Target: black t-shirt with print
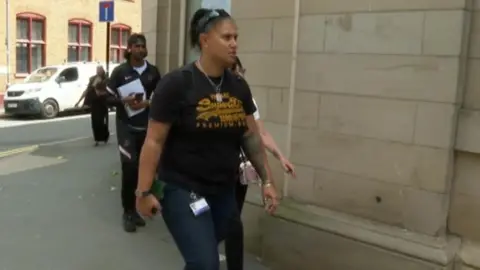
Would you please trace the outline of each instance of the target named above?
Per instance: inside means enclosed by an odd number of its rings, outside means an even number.
[[[165,76],[158,85],[154,93],[150,113],[151,119],[160,122],[171,123],[171,128],[163,149],[161,160],[159,166],[159,178],[164,181],[176,184],[185,189],[200,193],[215,193],[233,183],[237,180],[240,161],[239,159],[241,140],[247,129],[245,117],[253,114],[256,110],[248,84],[226,70],[221,88],[222,102],[217,102],[214,88],[204,74],[192,63],[180,69],[175,70]],[[216,83],[220,83],[220,78],[211,78]]]

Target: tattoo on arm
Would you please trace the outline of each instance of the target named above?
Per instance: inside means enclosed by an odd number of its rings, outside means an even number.
[[[253,166],[261,179],[263,183],[264,182],[268,181],[268,173],[265,165],[265,160],[266,160],[264,148],[261,138],[259,134],[255,132],[247,132],[243,138],[243,143],[242,148],[247,158]]]

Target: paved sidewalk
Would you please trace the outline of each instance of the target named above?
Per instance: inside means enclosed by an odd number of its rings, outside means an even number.
[[[124,233],[121,227],[121,213],[119,199],[118,155],[114,142],[94,149],[90,140],[81,140],[76,142],[41,147],[32,154],[27,153],[0,159],[0,240],[0,270],[101,270],[163,269],[168,270],[182,269],[182,261],[160,216],[147,224],[149,225],[134,234]],[[245,269],[252,270],[267,270],[251,257]]]

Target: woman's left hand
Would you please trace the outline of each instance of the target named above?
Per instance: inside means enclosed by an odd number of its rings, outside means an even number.
[[[293,164],[287,159],[285,158],[281,158],[280,161],[284,170],[293,177],[295,178],[296,177],[295,168]]]
[[[270,185],[262,186],[262,193],[263,201],[265,209],[269,214],[273,214],[276,210],[279,204],[279,200],[278,195],[276,189],[273,184],[268,184]]]

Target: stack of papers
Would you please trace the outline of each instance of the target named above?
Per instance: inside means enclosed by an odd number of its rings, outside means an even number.
[[[147,99],[146,98],[146,93],[144,88],[140,80],[141,79],[137,79],[133,81],[128,83],[121,86],[117,89],[119,94],[122,99],[126,97],[134,95],[139,93],[143,93],[143,100]],[[138,110],[134,110],[127,105],[125,105],[125,108],[128,116],[131,117],[135,115],[139,114],[145,110],[145,108],[140,109]]]

